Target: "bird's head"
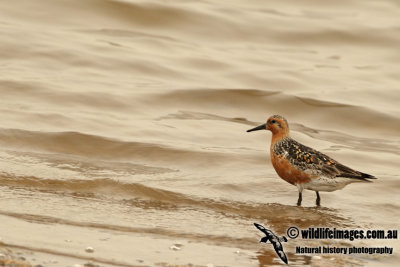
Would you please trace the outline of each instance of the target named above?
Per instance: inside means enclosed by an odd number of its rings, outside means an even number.
[[[250,132],[260,130],[270,130],[273,134],[274,135],[278,135],[283,137],[289,135],[289,126],[287,120],[283,117],[279,115],[274,115],[270,117],[269,117],[266,123],[263,124],[251,129],[247,130],[247,132]]]
[[[260,244],[262,242],[263,243],[267,243],[268,239],[268,238],[269,237],[265,236],[260,239]]]

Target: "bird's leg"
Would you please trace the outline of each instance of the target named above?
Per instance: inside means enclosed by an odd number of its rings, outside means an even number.
[[[303,192],[299,191],[299,198],[298,196],[297,206],[301,206],[302,198],[302,193]]]
[[[318,191],[316,191],[317,198],[316,199],[316,205],[319,206],[320,206],[320,196]]]

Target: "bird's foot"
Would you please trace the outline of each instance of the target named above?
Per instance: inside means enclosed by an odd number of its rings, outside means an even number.
[[[302,200],[302,194],[303,193],[299,192],[299,198],[298,196],[297,206],[301,206]]]
[[[318,191],[316,191],[317,198],[316,199],[316,205],[319,206],[320,206],[320,196]]]

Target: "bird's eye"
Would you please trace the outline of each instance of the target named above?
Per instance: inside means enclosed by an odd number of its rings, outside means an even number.
[[[271,120],[271,123],[276,123],[276,121],[275,120]]]

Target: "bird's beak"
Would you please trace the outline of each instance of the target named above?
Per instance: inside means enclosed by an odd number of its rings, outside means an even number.
[[[258,126],[254,128],[247,130],[247,132],[249,132],[261,130],[266,130],[266,123],[263,124]]]

